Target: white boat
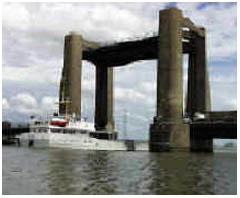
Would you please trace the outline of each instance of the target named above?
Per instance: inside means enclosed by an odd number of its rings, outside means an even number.
[[[127,146],[126,146],[124,141],[116,140],[116,137],[112,136],[117,132],[96,131],[93,123],[88,123],[84,118],[78,119],[72,117],[66,120],[64,116],[58,116],[54,115],[49,121],[39,121],[33,118],[30,123],[30,132],[24,133],[18,136],[21,145],[26,146],[30,146],[38,148],[52,147],[59,148],[84,149],[82,150],[127,150]]]

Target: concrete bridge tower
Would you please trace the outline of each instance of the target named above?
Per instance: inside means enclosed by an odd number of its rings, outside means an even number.
[[[59,110],[60,114],[66,114],[70,115],[74,113],[77,115],[81,115],[81,86],[82,64],[82,44],[83,40],[81,35],[73,32],[72,31],[69,35],[65,36],[64,55],[64,65],[60,84],[59,103]]]
[[[211,106],[208,74],[206,60],[205,29],[201,27],[196,27],[189,19],[182,16],[182,11],[174,7],[160,11],[160,17],[158,47],[157,93],[157,114],[154,119],[154,123],[150,125],[150,151],[163,151],[172,149],[189,150],[191,145],[190,138],[190,124],[183,123],[183,68],[182,64],[183,50],[183,38],[187,38],[189,48],[188,52],[189,56],[188,83],[187,103],[186,112],[191,119],[197,111],[203,113],[210,111]],[[209,141],[201,141],[200,144],[209,144]],[[183,31],[184,26],[190,30],[188,31]]]
[[[159,37],[158,50],[158,58],[157,81],[157,114],[154,119],[154,123],[150,126],[150,151],[160,151],[169,150],[170,148],[181,149],[189,149],[190,145],[189,125],[182,123],[183,109],[183,87],[182,44],[182,25],[183,19],[181,10],[174,8],[168,8],[168,9],[160,11]]]

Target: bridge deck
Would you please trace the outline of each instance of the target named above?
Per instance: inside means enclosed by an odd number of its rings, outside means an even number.
[[[237,123],[231,123],[225,122],[227,123],[221,122],[214,122],[216,123],[210,122],[206,122],[204,123],[194,123],[190,125],[191,137],[195,139],[211,139],[215,138],[226,139],[237,139]]]
[[[146,60],[157,59],[158,57],[158,36],[153,36],[155,37],[151,37],[145,38],[141,40],[121,42],[113,44],[108,46],[104,46],[92,48],[86,48],[83,52],[83,60],[86,60],[91,62],[96,65],[101,64],[101,66],[111,67],[118,66],[122,66],[138,60]],[[187,42],[183,42],[183,53],[189,53],[190,49],[189,43]]]
[[[228,139],[237,139],[237,111],[229,111],[227,112],[210,112],[206,113],[206,119],[197,121],[190,124],[191,137],[195,139],[211,139],[215,138]]]

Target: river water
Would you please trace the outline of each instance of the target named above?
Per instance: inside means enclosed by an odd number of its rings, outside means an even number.
[[[21,195],[28,194],[52,194],[56,195],[61,194],[109,194],[113,195],[120,194],[157,194],[161,195],[166,194],[237,194],[237,157],[236,153],[200,153],[178,152],[159,153],[141,152],[99,151],[90,151],[59,149],[39,149],[10,146],[2,146],[2,190],[4,195],[9,194],[17,194]]]

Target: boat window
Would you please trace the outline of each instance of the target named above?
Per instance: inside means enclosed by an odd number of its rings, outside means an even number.
[[[76,132],[73,130],[69,130],[69,133],[74,134]]]
[[[53,116],[58,116],[58,114],[59,113],[55,112],[54,111]]]

